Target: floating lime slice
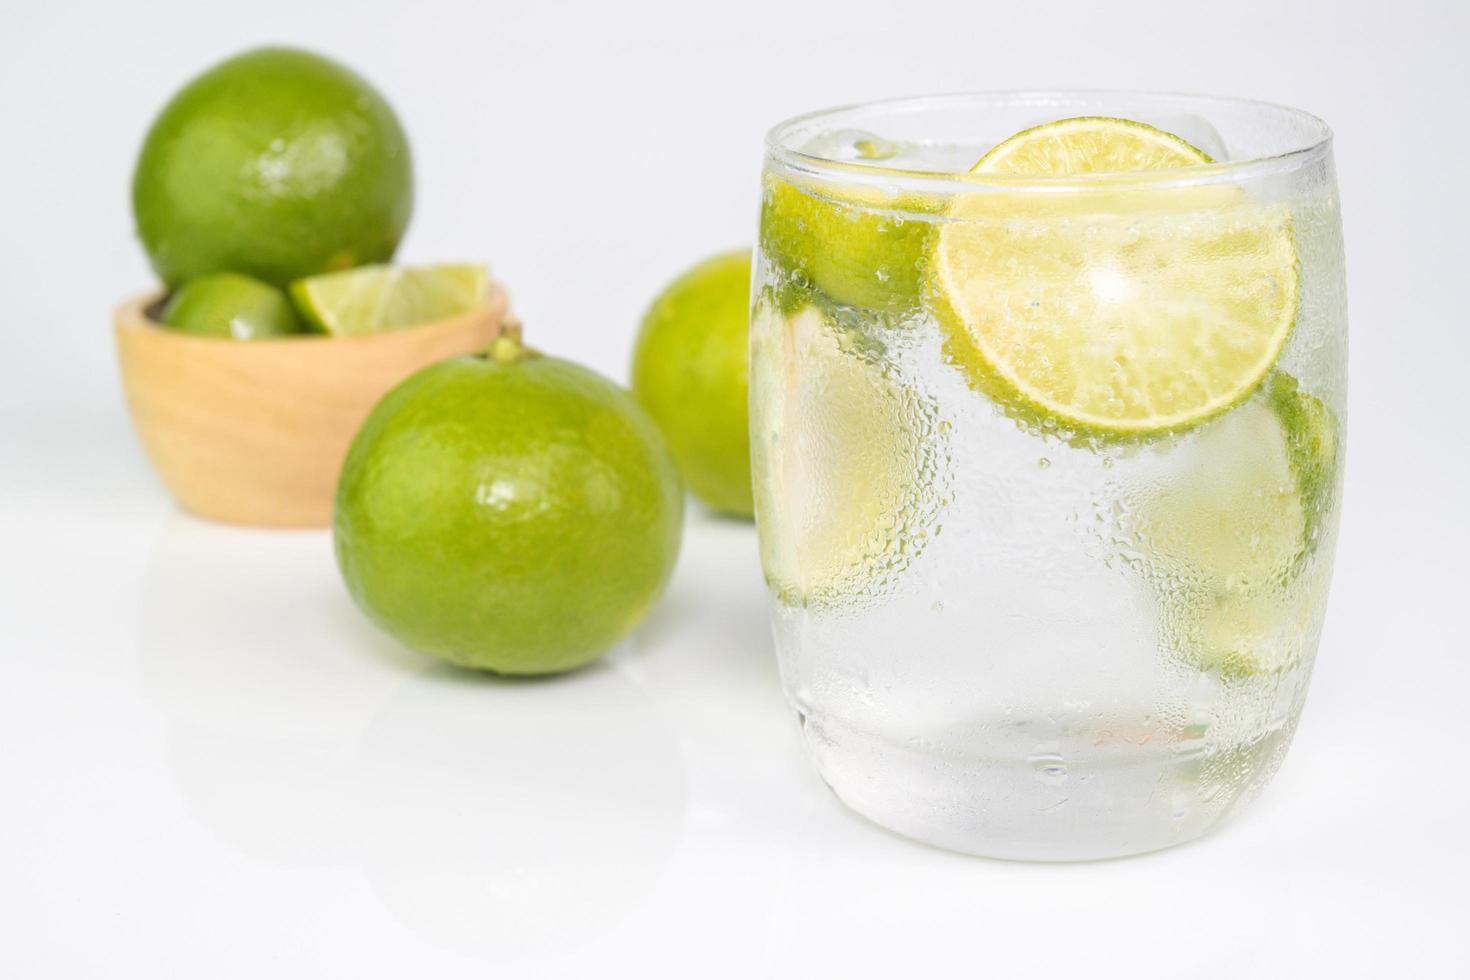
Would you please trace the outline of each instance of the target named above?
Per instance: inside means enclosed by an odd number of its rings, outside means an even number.
[[[1094,187],[1042,193],[1034,189],[982,189],[957,196],[935,238],[933,257],[934,306],[947,335],[947,348],[978,390],[1074,432],[1110,435],[1145,435],[1195,426],[1248,399],[1275,363],[1295,322],[1299,287],[1298,265],[1287,210],[1248,199],[1238,188],[1101,181]],[[1171,168],[1210,162],[1207,156],[1177,138],[1130,120],[1083,117],[1035,127],[1000,144],[977,163],[975,173],[1045,176],[1116,171],[1121,166]]]
[[[1099,173],[1126,173],[1184,167],[1213,162],[1208,155],[1177,136],[1144,123],[1121,118],[1092,116],[1063,119],[1026,129],[1008,138],[988,151],[972,169],[973,173],[1027,175],[1069,175]]]

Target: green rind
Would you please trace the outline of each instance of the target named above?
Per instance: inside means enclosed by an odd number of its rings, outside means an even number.
[[[1314,551],[1323,538],[1323,521],[1333,513],[1340,465],[1340,427],[1332,410],[1320,399],[1301,388],[1296,378],[1283,371],[1276,371],[1266,386],[1266,399],[1279,418],[1286,434],[1288,455],[1297,479],[1307,525],[1304,555]]]
[[[903,195],[871,205],[828,197],[815,190],[805,190],[779,177],[766,177],[761,214],[760,248],[795,283],[819,291],[834,303],[902,316],[918,308],[933,234],[932,223],[919,217],[905,218],[905,214],[935,214],[942,208],[935,202],[916,195]]]
[[[1340,427],[1335,416],[1322,400],[1306,391],[1292,375],[1276,369],[1264,385],[1263,398],[1281,425],[1288,462],[1295,480],[1303,512],[1303,539],[1288,567],[1280,570],[1275,589],[1267,588],[1223,591],[1194,596],[1176,609],[1172,618],[1180,623],[1181,646],[1191,661],[1201,668],[1238,681],[1279,672],[1292,666],[1292,660],[1267,664],[1238,647],[1225,647],[1209,637],[1205,617],[1235,609],[1237,624],[1249,618],[1252,604],[1263,604],[1268,617],[1279,620],[1286,615],[1293,603],[1311,603],[1314,596],[1299,594],[1305,583],[1304,576],[1322,573],[1308,567],[1335,512],[1340,468]]]
[[[390,259],[406,227],[413,205],[412,161],[406,136],[392,108],[368,82],[344,66],[308,52],[286,48],[260,48],[232,57],[193,79],[172,97],[149,128],[134,169],[132,193],[137,231],[157,274],[171,287],[208,272],[236,271],[282,286],[299,277]]]
[[[298,279],[290,283],[286,288],[287,293],[296,313],[308,329],[319,333],[329,333],[328,327],[319,315],[309,294],[307,285],[308,279]]]
[[[1105,122],[1145,130],[1156,136],[1163,137],[1166,142],[1176,143],[1189,154],[1197,158],[1197,163],[1203,165],[1215,162],[1211,156],[1177,135],[1140,121],[1117,117],[1092,115],[1070,117],[1039,124],[1022,130],[995,145],[982,156],[971,169],[971,173],[986,173],[987,161],[994,161],[1005,151],[1016,144],[1064,124],[1078,122]]]
[[[655,300],[643,317],[633,355],[631,385],[634,395],[660,427],[692,493],[715,511],[748,519],[753,515],[748,398],[751,250],[742,248],[701,262],[672,282]]]
[[[169,297],[160,313],[160,322],[173,329],[194,334],[242,340],[287,336],[303,333],[304,326],[284,293],[273,285],[236,273],[215,273],[189,280]]]
[[[350,447],[337,486],[333,542],[340,571],[353,599],[372,620],[407,646],[458,665],[509,674],[542,674],[570,670],[597,658],[640,623],[671,575],[682,535],[683,487],[658,428],[625,390],[590,370],[552,357],[502,359],[468,356],[440,362],[416,373],[389,392],[370,414]]]

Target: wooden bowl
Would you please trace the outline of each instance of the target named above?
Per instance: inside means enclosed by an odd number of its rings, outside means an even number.
[[[493,285],[485,306],[456,318],[369,336],[345,338],[309,336],[244,341],[191,335],[161,327],[151,316],[162,298],[156,294],[127,301],[115,310],[115,335],[124,389],[134,426],[158,474],[181,506],[201,516],[231,523],[276,527],[323,528],[331,523],[336,480],[351,440],[374,404],[399,381],[431,362],[485,348],[499,334],[508,315],[505,292]]]

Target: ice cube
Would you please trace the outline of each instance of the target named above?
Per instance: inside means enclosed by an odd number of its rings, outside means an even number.
[[[1215,161],[1229,160],[1229,154],[1221,134],[1208,120],[1200,116],[1181,114],[1154,117],[1140,120],[1179,137],[1183,139],[1210,156]]]

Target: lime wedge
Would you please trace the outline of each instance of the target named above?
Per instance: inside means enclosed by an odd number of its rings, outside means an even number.
[[[756,511],[766,580],[784,602],[800,606],[851,603],[885,593],[926,544],[939,493],[934,407],[896,384],[874,362],[874,352],[843,332],[814,304],[784,316],[772,300],[762,300],[752,315],[752,444]]]
[[[1195,426],[1246,400],[1274,365],[1295,322],[1299,287],[1298,266],[1288,212],[1281,206],[1251,200],[1235,186],[1175,187],[1138,180],[1048,193],[993,188],[957,196],[935,238],[932,262],[935,312],[947,334],[946,348],[976,388],[1001,402],[1079,434],[1145,435]],[[977,173],[1012,173],[1017,166],[1055,167],[1036,176],[1114,169],[1126,163],[1172,168],[1209,159],[1176,138],[1125,119],[1070,119],[1025,131],[999,145],[977,164]]]
[[[886,313],[903,313],[917,307],[933,227],[929,222],[912,216],[914,212],[934,212],[939,208],[910,195],[887,194],[875,188],[843,187],[840,192],[826,185],[796,184],[769,174],[765,179],[760,236],[761,251],[782,271],[786,280],[797,280],[821,292],[834,303]]]
[[[290,285],[291,296],[302,316],[317,329],[339,337],[369,334],[446,319],[468,312],[485,301],[489,274],[483,265],[465,264],[412,267],[374,265],[300,279]]]

